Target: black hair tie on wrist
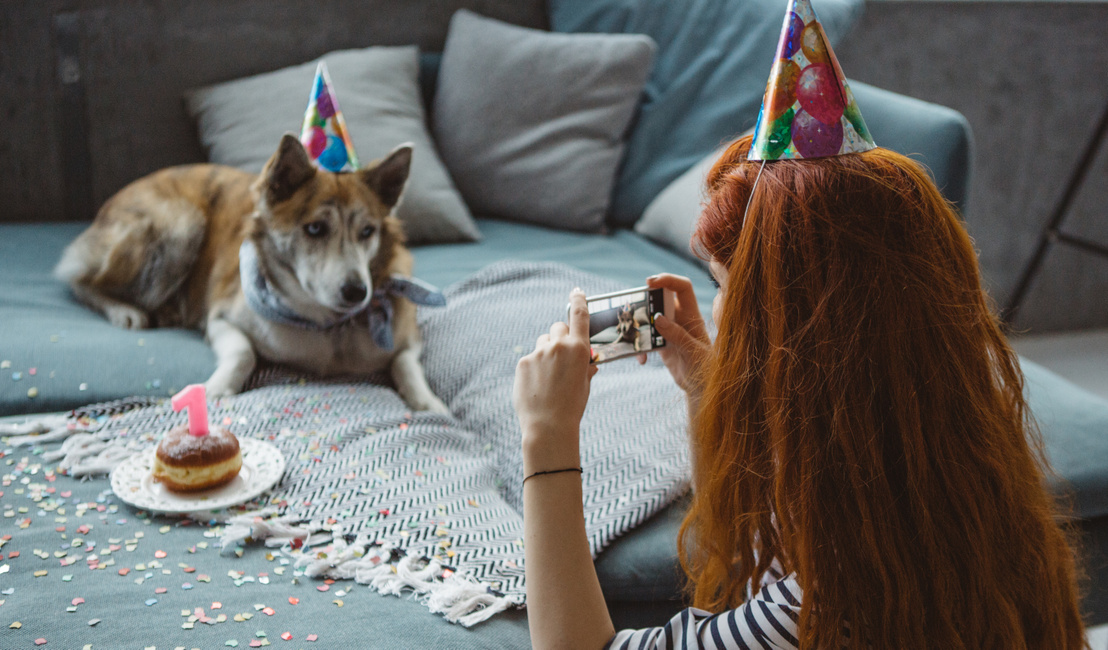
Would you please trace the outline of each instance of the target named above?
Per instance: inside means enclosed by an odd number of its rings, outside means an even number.
[[[536,476],[548,474],[553,474],[569,472],[573,472],[584,473],[581,467],[573,467],[571,468],[566,468],[554,470],[541,471],[535,472],[527,476],[523,479],[523,483]]]

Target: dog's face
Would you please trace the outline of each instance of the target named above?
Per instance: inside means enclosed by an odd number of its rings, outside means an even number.
[[[372,268],[382,269],[403,239],[399,222],[390,214],[398,202],[408,177],[412,151],[410,146],[399,147],[379,162],[357,172],[336,174],[314,168],[299,141],[293,135],[285,135],[277,151],[270,159],[254,187],[257,203],[251,235],[264,265],[282,296],[303,316],[322,323],[359,311],[367,305],[373,290]]]

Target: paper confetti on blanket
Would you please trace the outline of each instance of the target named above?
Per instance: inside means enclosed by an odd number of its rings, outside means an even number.
[[[431,387],[449,406],[455,417],[411,411],[391,388],[375,384],[310,380],[277,369],[257,374],[250,385],[261,386],[211,405],[211,422],[229,427],[238,436],[266,439],[280,447],[288,462],[285,475],[273,492],[250,505],[258,511],[225,513],[224,551],[251,539],[290,551],[310,577],[352,579],[388,594],[415,592],[431,610],[468,627],[525,600],[520,433],[510,397],[516,363],[555,320],[565,319],[568,290],[577,285],[590,294],[617,290],[617,283],[559,265],[502,261],[447,289],[447,307],[421,310],[420,321],[425,341],[424,364]],[[587,534],[593,555],[680,496],[687,488],[688,470],[683,399],[657,358],[643,367],[631,360],[605,365],[592,381],[590,403],[582,425],[581,460]],[[172,413],[168,400],[95,420],[87,433],[76,433],[72,418],[65,443],[51,455],[72,473],[104,472],[129,454],[155,444],[166,430],[184,421],[184,415]]]

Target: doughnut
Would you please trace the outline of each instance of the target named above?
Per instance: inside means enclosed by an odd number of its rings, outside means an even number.
[[[189,433],[187,425],[182,425],[169,431],[157,447],[152,476],[169,490],[179,492],[192,492],[221,486],[231,482],[239,473],[243,462],[238,440],[226,429],[214,429],[206,436],[194,436]]]

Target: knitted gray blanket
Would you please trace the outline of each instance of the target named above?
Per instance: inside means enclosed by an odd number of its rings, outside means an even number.
[[[250,390],[211,405],[211,421],[225,423],[237,436],[267,439],[280,448],[289,464],[281,483],[246,508],[224,514],[223,544],[225,552],[246,541],[264,542],[296,557],[296,563],[311,577],[353,579],[390,594],[415,592],[431,610],[467,627],[525,601],[520,434],[511,399],[515,365],[554,320],[564,320],[568,293],[575,285],[592,294],[620,289],[616,283],[560,265],[502,261],[447,289],[447,307],[420,310],[420,322],[425,341],[424,364],[432,389],[450,407],[453,417],[410,411],[396,393],[382,382],[309,380],[278,369],[257,374]],[[604,365],[592,381],[591,399],[582,424],[581,461],[587,534],[593,555],[680,496],[687,488],[688,473],[685,410],[680,393],[657,358],[643,367],[631,360]],[[69,437],[52,456],[74,474],[106,469],[129,454],[155,444],[163,432],[185,420],[165,400],[111,416],[69,422]]]

